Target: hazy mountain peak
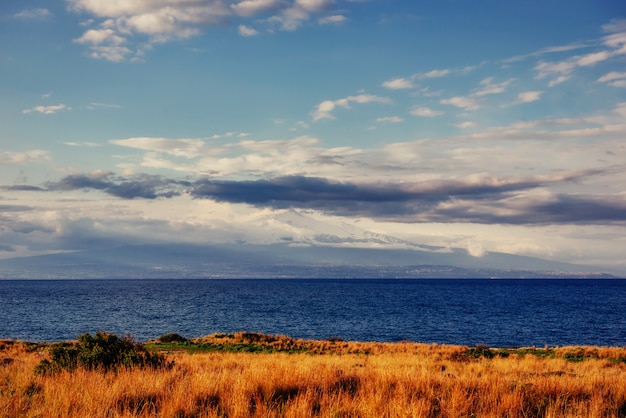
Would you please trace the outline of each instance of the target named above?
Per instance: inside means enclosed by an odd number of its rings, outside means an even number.
[[[321,217],[316,212],[291,209],[277,211],[259,216],[253,220],[257,226],[256,231],[263,238],[259,241],[265,244],[278,243],[289,243],[293,245],[304,245],[343,246],[365,248],[407,249],[427,251],[434,251],[434,247],[425,246],[384,234],[374,233],[337,218],[327,217]],[[252,239],[248,243],[258,242]]]

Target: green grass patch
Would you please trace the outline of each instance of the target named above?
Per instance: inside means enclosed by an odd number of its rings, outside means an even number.
[[[183,351],[191,354],[195,353],[216,352],[256,353],[272,353],[281,352],[293,354],[298,353],[305,353],[311,351],[304,348],[281,349],[273,346],[263,344],[245,343],[198,343],[188,340],[181,342],[173,342],[163,343],[158,341],[146,343],[145,348],[152,352],[157,352],[161,351],[170,352]]]
[[[477,346],[469,348],[463,354],[472,359],[484,358],[491,359],[495,357],[508,357],[511,355],[515,355],[522,357],[529,355],[544,359],[547,358],[562,358],[571,362],[580,362],[589,359],[599,359],[598,355],[593,351],[587,351],[583,348],[572,348],[571,350],[559,353],[555,349],[547,348],[539,349],[534,347],[516,348],[491,348],[484,345],[477,345]],[[611,361],[618,363],[622,361],[626,362],[626,359],[620,358]]]
[[[553,350],[548,348],[540,349],[532,347],[527,348],[508,348],[498,349],[499,352],[509,355],[513,354],[518,356],[523,357],[527,355],[531,355],[540,358],[555,358],[557,353]]]

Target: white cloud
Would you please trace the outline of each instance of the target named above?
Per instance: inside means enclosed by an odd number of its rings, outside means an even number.
[[[530,176],[561,181],[571,175],[571,170],[594,170],[612,166],[617,168],[605,173],[615,180],[611,191],[622,192],[621,140],[626,132],[626,125],[600,125],[587,119],[571,120],[532,120],[436,140],[429,139],[391,144],[383,148],[361,149],[350,147],[325,148],[317,138],[302,136],[287,140],[226,140],[218,142],[206,139],[132,138],[111,141],[112,144],[143,151],[140,160],[127,156],[119,167],[132,172],[148,169],[168,169],[196,175],[232,176],[252,178],[306,174],[307,176],[331,178],[341,181],[366,177],[372,181],[393,181],[399,178],[407,182],[420,182],[467,177],[470,181],[473,175],[483,179],[487,167],[490,175],[504,179],[511,176]],[[592,182],[587,184],[577,184],[576,188],[582,192],[593,187]],[[450,167],[452,162],[455,169],[438,171],[433,167]],[[416,165],[435,169],[415,170]],[[543,158],[546,154],[551,155],[550,159]]]
[[[293,31],[309,20],[313,15],[326,12],[334,2],[333,0],[228,0],[68,0],[70,11],[89,14],[93,17],[80,24],[84,26],[98,25],[89,29],[74,41],[89,47],[89,57],[113,61],[138,60],[152,45],[197,36],[207,27],[234,24],[241,36],[252,36],[258,33],[246,20],[253,19],[254,26],[260,25],[277,26],[282,30]],[[341,23],[347,19],[340,13],[319,18],[317,24]],[[148,42],[135,40],[138,35],[148,36]]]
[[[473,95],[478,97],[487,95],[505,93],[506,89],[515,79],[509,79],[505,81],[498,83],[493,83],[493,77],[488,77],[480,82],[482,87],[477,91]]]
[[[560,84],[566,81],[571,77],[568,76],[562,75],[552,80],[548,83],[548,87],[552,87],[558,84]]]
[[[458,128],[465,129],[472,128],[476,126],[476,123],[471,121],[466,121],[453,125]]]
[[[149,1],[134,0],[118,1],[94,0],[68,0],[70,10],[77,12],[84,12],[91,13],[99,17],[116,17],[133,14],[148,12],[156,6],[156,4],[151,5]],[[163,2],[153,2],[158,4]]]
[[[596,53],[592,53],[579,57],[576,61],[577,66],[585,67],[589,66],[593,66],[599,62],[604,61],[611,57],[613,55],[607,51],[601,51]]]
[[[243,25],[239,25],[238,29],[238,33],[242,36],[247,37],[256,36],[260,33],[259,32],[253,28],[246,26],[242,24]]]
[[[296,0],[296,4],[306,10],[311,11],[318,12],[323,10],[331,4],[331,0]]]
[[[621,55],[626,54],[626,29],[624,31],[612,34],[605,37],[603,39],[604,44],[609,47],[614,48],[613,55]]]
[[[612,71],[599,78],[596,82],[606,83],[611,86],[623,88],[626,87],[626,72],[620,72]]]
[[[81,37],[74,40],[74,42],[84,44],[99,45],[105,43],[114,45],[118,45],[126,42],[125,38],[120,36],[112,29],[90,29],[84,33]]]
[[[198,8],[196,10],[191,9],[162,9],[149,13],[132,16],[119,20],[121,30],[129,30],[142,34],[149,35],[153,42],[166,42],[175,39],[183,39],[200,34],[200,25],[209,24],[217,24],[228,14],[213,14]]]
[[[337,105],[337,101],[327,100],[320,103],[316,108],[313,114],[313,120],[316,121],[323,119],[336,119],[331,114]],[[344,107],[348,104],[346,103]]]
[[[402,77],[391,79],[386,81],[382,84],[385,88],[397,90],[404,89],[412,89],[418,87],[413,81],[414,79],[435,78],[444,77],[452,72],[448,69],[443,69],[441,70],[434,70],[424,73],[419,74],[415,74],[408,78],[402,78]]]
[[[617,56],[626,54],[626,29],[622,29],[623,24],[619,20],[604,26],[605,31],[617,31],[602,38],[602,45],[608,48],[582,55],[573,56],[564,61],[556,62],[541,62],[534,67],[537,72],[536,78],[540,79],[548,77],[557,76],[557,78],[551,81],[549,85],[551,87],[568,79],[571,73],[578,68],[583,67],[591,67],[601,62],[606,61]]]
[[[200,139],[189,139],[185,138],[177,139],[146,137],[135,137],[124,139],[114,140],[108,141],[112,144],[141,150],[150,151],[163,152],[174,156],[192,159],[206,154],[209,150],[206,142]],[[211,152],[217,153],[220,149],[216,149]]]
[[[30,151],[22,152],[18,152],[0,151],[0,164],[25,164],[33,162],[46,161],[52,160],[48,152],[43,150],[32,150]]]
[[[621,150],[626,128],[626,124],[606,124],[596,118],[552,119],[524,121],[444,138],[393,143],[382,148],[363,149],[348,147],[326,148],[319,139],[309,136],[301,136],[286,140],[232,140],[240,136],[236,133],[226,133],[215,139],[137,137],[109,141],[114,145],[141,151],[142,155],[139,160],[134,156],[126,156],[119,167],[132,172],[148,169],[168,169],[196,175],[258,177],[294,175],[333,178],[339,181],[366,177],[374,181],[394,180],[413,181],[466,177],[485,172],[487,166],[490,174],[501,176],[552,175],[556,166],[561,174],[569,170],[584,170],[623,166]],[[622,192],[623,169],[616,168],[605,174],[615,179],[611,191]],[[614,110],[614,119],[623,121],[626,114],[626,104],[620,104]],[[414,170],[416,166],[431,167],[450,167],[452,161],[455,168],[451,171]],[[476,128],[473,122],[467,121],[456,125],[461,128]],[[386,119],[380,119],[378,123],[392,123],[396,119],[391,116]],[[577,184],[579,191],[591,190],[585,184]],[[545,155],[553,156],[546,160]]]
[[[622,103],[618,103],[617,107],[613,110],[613,112],[621,116],[621,117],[626,118],[626,102],[620,102]]]
[[[293,31],[297,29],[306,21],[310,19],[310,13],[306,10],[300,7],[291,7],[281,11],[280,15],[273,16],[267,20],[269,21],[267,22],[279,24],[281,30],[289,31]]]
[[[391,103],[391,99],[374,95],[365,94],[361,94],[356,96],[350,96],[346,98],[350,102],[354,102],[362,104],[365,103],[382,103],[387,104]]]
[[[398,78],[394,79],[388,80],[382,83],[383,86],[389,89],[397,90],[402,89],[411,89],[416,87],[412,81],[408,79],[404,78]]]
[[[626,72],[619,72],[613,71],[606,74],[598,79],[597,82],[607,82],[615,80],[620,79],[626,78]]]
[[[538,72],[536,78],[540,79],[556,74],[558,74],[562,76],[570,74],[576,67],[576,61],[569,60],[555,63],[543,62],[536,65],[534,69]]]
[[[85,147],[90,148],[99,147],[102,145],[94,142],[74,142],[70,141],[68,142],[64,142],[65,145],[75,147]]]
[[[317,105],[313,113],[313,120],[318,121],[322,119],[336,119],[331,113],[337,106],[349,109],[350,107],[350,103],[366,104],[367,103],[379,103],[388,104],[392,101],[388,98],[374,95],[364,94],[353,96],[349,96],[345,98],[334,100],[326,100]]]
[[[110,1],[105,0],[68,0],[72,11],[91,14],[101,20],[98,28],[88,30],[74,41],[87,45],[91,51],[89,57],[114,61],[121,61],[140,54],[151,47],[134,46],[131,41],[136,34],[148,35],[151,43],[165,42],[175,39],[187,38],[199,34],[202,27],[221,24],[234,12],[220,1],[204,0],[192,1],[170,0],[149,1],[141,0]],[[125,47],[118,47],[122,44],[129,44]]]
[[[297,121],[294,127],[290,128],[291,131],[296,131],[299,129],[309,129],[309,124],[303,121]]]
[[[318,19],[318,23],[323,24],[337,24],[345,22],[347,19],[345,16],[341,15],[333,15],[324,17]]]
[[[128,41],[125,37],[120,35],[120,31],[108,27],[99,29],[89,29],[79,38],[74,39],[74,42],[89,46],[90,51],[88,55],[92,58],[99,59],[103,59],[108,61],[119,62],[124,60],[133,54],[132,50],[126,46],[121,46]]]
[[[400,117],[396,116],[391,116],[387,117],[381,117],[376,119],[377,122],[384,123],[400,123],[404,121],[404,119]]]
[[[102,59],[114,62],[120,62],[125,60],[134,53],[133,51],[126,47],[120,46],[91,46],[90,48],[91,52],[88,54],[91,58],[98,59]]]
[[[20,19],[41,19],[46,18],[52,16],[52,13],[48,9],[42,8],[31,8],[29,9],[25,9],[13,15],[13,17]]]
[[[609,33],[620,32],[626,32],[626,19],[614,19],[608,23],[602,26],[602,30],[605,32]]]
[[[435,117],[444,114],[444,112],[443,111],[439,111],[433,110],[427,107],[416,107],[411,110],[410,113],[415,116],[424,117]]]
[[[63,110],[69,110],[72,109],[63,104],[57,104],[59,105],[41,106],[36,106],[32,108],[22,110],[22,113],[26,114],[36,112],[48,115],[56,113]]]
[[[539,100],[543,92],[541,91],[526,91],[528,92],[523,92],[518,94],[516,102],[517,104],[528,103],[534,102]]]
[[[468,110],[474,110],[480,107],[478,102],[474,99],[470,97],[461,96],[457,96],[449,99],[442,99],[439,103],[450,105]]]
[[[134,172],[147,169],[167,169],[196,175],[227,176],[248,176],[295,175],[305,173],[315,176],[352,178],[362,176],[367,169],[359,158],[363,150],[350,147],[323,148],[319,140],[310,136],[299,136],[288,140],[266,140],[262,141],[248,140],[216,142],[208,139],[179,139],[143,137],[112,140],[111,144],[142,151],[143,155],[138,163],[135,158],[126,157],[118,167],[129,172]],[[345,172],[346,167],[352,168]],[[187,160],[181,162],[181,157]]]
[[[90,102],[86,107],[86,108],[91,110],[98,109],[118,109],[123,107],[121,105],[104,103],[96,102]]]
[[[570,44],[547,47],[535,52],[528,54],[516,56],[503,60],[504,63],[511,63],[523,60],[530,57],[534,57],[549,54],[572,51],[577,49],[588,48],[594,44],[591,42],[576,42]]]
[[[422,74],[421,77],[430,78],[436,78],[443,77],[451,73],[449,69],[443,69],[441,70],[433,70],[429,72]]]
[[[248,17],[252,16],[269,11],[273,10],[280,6],[281,2],[280,0],[245,0],[238,3],[234,4],[230,6],[235,12],[237,14],[241,16]]]

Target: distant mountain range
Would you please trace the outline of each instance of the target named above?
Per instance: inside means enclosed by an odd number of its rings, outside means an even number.
[[[111,278],[310,278],[384,278],[529,277],[614,277],[603,269],[501,253],[487,253],[479,257],[472,256],[464,249],[451,249],[422,245],[386,235],[373,233],[340,221],[329,223],[296,211],[258,217],[250,221],[255,227],[246,235],[237,230],[235,242],[202,244],[177,243],[141,245],[115,245],[78,251],[0,260],[0,279],[54,279]]]
[[[0,260],[0,279],[56,279],[113,278],[305,278],[423,278],[492,277],[612,277],[593,268],[526,257],[497,253],[489,253],[480,258],[469,256],[465,250],[455,250],[451,252],[435,252],[412,250],[325,247],[321,246],[301,247],[284,244],[262,245],[218,245],[205,246],[176,244],[172,245],[145,245],[123,246],[101,249]]]

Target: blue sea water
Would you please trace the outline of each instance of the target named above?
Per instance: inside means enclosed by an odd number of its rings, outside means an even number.
[[[411,341],[467,345],[482,344],[498,347],[510,346],[581,345],[626,346],[626,279],[497,279],[366,279],[287,279],[173,280],[122,280],[0,281],[0,337],[36,341],[58,341],[77,338],[78,334],[100,330],[122,335],[133,334],[138,341],[145,341],[173,331],[187,337],[198,337],[218,332],[250,331],[315,339],[337,337],[347,340],[374,341]]]

